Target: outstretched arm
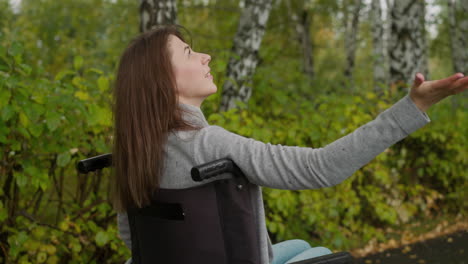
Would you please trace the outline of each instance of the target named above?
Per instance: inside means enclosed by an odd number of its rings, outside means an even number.
[[[240,136],[216,126],[211,126],[203,129],[194,142],[194,154],[197,164],[208,162],[213,160],[227,157],[233,160],[244,172],[251,182],[263,186],[281,189],[310,189],[331,186],[338,184],[349,177],[357,170],[366,164],[387,148],[422,127],[430,121],[424,111],[437,102],[450,95],[466,90],[468,85],[468,78],[463,78],[461,73],[442,80],[432,81],[425,81],[422,75],[418,73],[410,93],[396,103],[391,107],[377,116],[374,120],[365,124],[354,131],[322,148],[309,148],[266,144],[262,142]]]
[[[296,190],[303,189],[312,189],[332,186],[342,182],[384,150],[423,126],[430,121],[426,114],[420,110],[407,95],[391,107],[380,114],[375,119],[360,127],[351,133],[337,140],[322,148],[315,148],[275,145],[240,136],[217,126],[210,126],[202,129],[194,141],[194,156],[198,165],[203,163],[222,158],[230,158],[240,167],[252,183],[272,188]]]

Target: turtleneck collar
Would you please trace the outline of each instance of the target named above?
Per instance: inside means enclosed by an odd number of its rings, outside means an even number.
[[[204,127],[209,126],[209,125],[203,113],[199,107],[187,104],[181,103],[179,103],[179,105],[182,109],[188,111],[186,112],[182,112],[182,116],[183,120],[191,124],[198,126]]]

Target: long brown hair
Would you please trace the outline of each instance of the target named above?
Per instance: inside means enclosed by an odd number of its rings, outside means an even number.
[[[142,207],[149,204],[152,196],[159,187],[165,156],[164,150],[170,130],[190,130],[199,129],[185,122],[182,118],[183,110],[179,107],[175,79],[170,59],[171,55],[168,48],[168,40],[170,35],[174,35],[184,41],[182,34],[179,30],[180,26],[165,25],[144,33],[133,39],[124,52],[119,63],[113,94],[114,132],[112,158],[113,191],[112,200],[115,211],[124,212],[130,207]]]

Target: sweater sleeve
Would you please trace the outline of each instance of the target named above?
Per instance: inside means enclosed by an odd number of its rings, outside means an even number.
[[[319,188],[333,186],[343,181],[386,149],[411,133],[422,127],[430,121],[429,117],[418,108],[407,94],[391,107],[380,114],[373,120],[355,130],[351,133],[333,142],[322,148],[314,148],[274,145],[258,141],[235,134],[217,126],[210,126],[203,129],[194,140],[194,154],[197,164],[201,164],[221,158],[230,158],[238,165],[252,183],[270,188],[294,190]]]

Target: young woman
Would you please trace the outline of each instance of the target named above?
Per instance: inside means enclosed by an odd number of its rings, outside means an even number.
[[[122,55],[117,74],[114,95],[115,103],[114,107],[115,129],[113,156],[115,172],[115,195],[114,206],[117,211],[120,234],[127,246],[131,248],[130,234],[126,210],[130,206],[142,207],[149,204],[151,195],[158,188],[179,189],[201,185],[191,180],[190,170],[193,166],[226,157],[232,159],[242,170],[250,182],[258,186],[251,199],[256,211],[256,225],[260,237],[258,241],[261,263],[285,263],[330,253],[328,249],[320,247],[312,248],[304,241],[297,240],[287,241],[272,246],[268,236],[260,186],[289,190],[312,189],[333,186],[342,182],[384,150],[431,121],[424,112],[432,105],[452,94],[468,89],[468,79],[459,73],[442,80],[424,81],[422,74],[417,74],[411,92],[371,121],[345,136],[322,148],[318,149],[267,144],[237,135],[217,126],[209,126],[200,107],[205,98],[217,91],[209,65],[211,58],[208,54],[193,51],[175,26],[164,26],[143,34],[133,40]]]

